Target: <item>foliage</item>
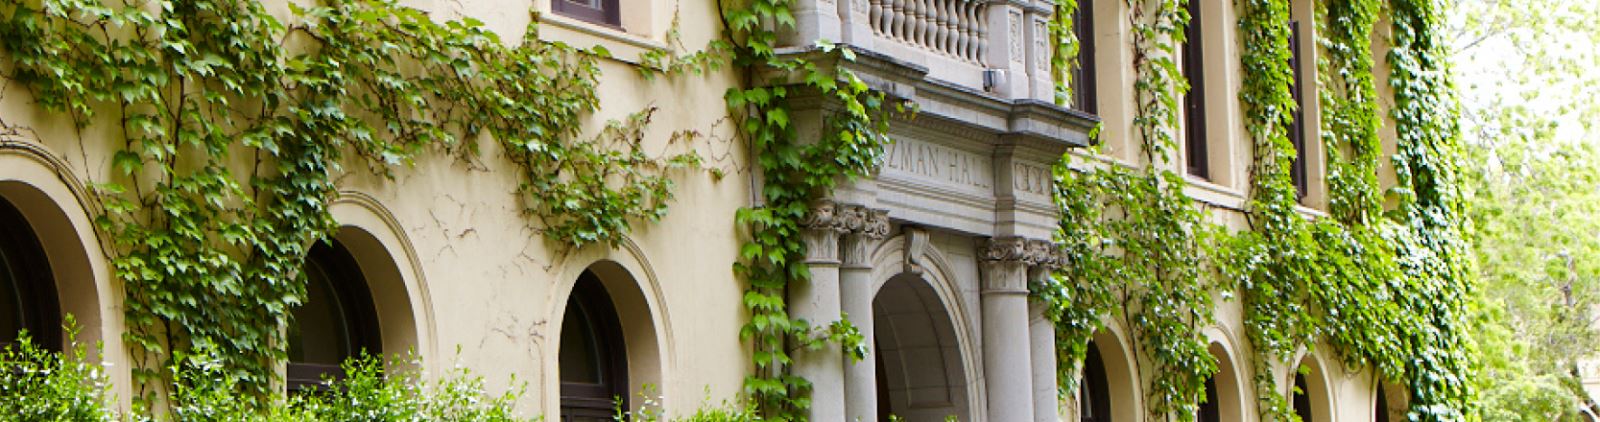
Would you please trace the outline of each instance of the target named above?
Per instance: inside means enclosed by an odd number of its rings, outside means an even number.
[[[1585,234],[1594,232],[1600,211],[1593,187],[1599,179],[1600,151],[1596,151],[1592,116],[1600,112],[1600,103],[1593,101],[1599,81],[1590,69],[1600,65],[1600,54],[1588,46],[1600,33],[1589,21],[1600,14],[1600,3],[1533,0],[1513,1],[1460,1],[1450,11],[1452,60],[1460,64],[1459,85],[1463,106],[1464,178],[1473,232],[1467,241],[1474,252],[1479,305],[1472,329],[1484,355],[1479,377],[1485,420],[1579,420],[1581,408],[1596,409],[1591,396],[1581,388],[1582,377],[1590,377],[1600,334],[1590,323],[1595,317],[1594,305],[1600,298],[1600,248]],[[1513,48],[1520,54],[1503,54]]]
[[[1246,331],[1256,354],[1256,383],[1263,419],[1294,420],[1285,396],[1278,388],[1271,364],[1327,340],[1351,365],[1374,364],[1387,381],[1407,383],[1412,420],[1465,420],[1473,414],[1473,394],[1467,373],[1472,367],[1471,345],[1462,342],[1464,296],[1472,287],[1462,271],[1459,238],[1461,226],[1453,156],[1455,145],[1454,102],[1439,51],[1434,1],[1390,2],[1395,34],[1390,55],[1398,154],[1394,157],[1398,186],[1390,191],[1399,206],[1384,215],[1376,175],[1381,153],[1376,133],[1379,125],[1369,40],[1380,5],[1373,1],[1347,0],[1320,3],[1317,19],[1327,60],[1321,61],[1322,140],[1328,151],[1330,219],[1309,223],[1294,210],[1299,201],[1287,171],[1296,153],[1287,133],[1294,104],[1291,95],[1286,4],[1253,0],[1243,3],[1240,26],[1244,39],[1243,67],[1251,72],[1240,95],[1254,147],[1249,220],[1253,230],[1230,238],[1221,267],[1226,278],[1237,280],[1245,307]]]
[[[98,363],[87,362],[85,350],[80,346],[64,353],[54,352],[33,344],[29,336],[24,332],[17,342],[0,349],[0,415],[6,415],[13,420],[37,421],[113,421],[117,418],[105,405],[108,399],[109,381],[102,367]]]
[[[782,76],[777,80],[754,80],[746,87],[731,88],[725,96],[729,107],[740,120],[740,131],[749,143],[761,176],[761,206],[739,210],[736,222],[750,229],[751,239],[743,245],[733,271],[749,283],[743,302],[752,319],[741,328],[740,337],[753,342],[754,373],[745,379],[745,389],[763,418],[805,420],[811,383],[789,371],[792,360],[788,351],[801,348],[816,349],[836,343],[850,359],[860,359],[867,353],[860,334],[842,314],[840,322],[820,326],[788,315],[784,292],[791,283],[809,283],[809,269],[804,260],[806,249],[800,223],[814,202],[827,196],[838,182],[870,173],[882,163],[890,112],[905,110],[904,105],[871,88],[841,63],[854,60],[854,51],[822,42],[815,46],[813,55],[778,55],[778,31],[794,26],[790,0],[752,0],[744,4],[724,5],[722,17],[733,42],[733,63],[754,74],[769,72]],[[815,95],[828,104],[817,139],[801,139],[791,120],[790,98]]]
[[[1081,46],[1075,31],[1074,20],[1079,7],[1077,0],[1060,0],[1055,3],[1053,16],[1047,26],[1052,44],[1054,48],[1051,55],[1051,70],[1055,85],[1055,102],[1059,105],[1070,105],[1077,82],[1070,80],[1073,67],[1080,65],[1078,58]],[[1076,104],[1077,108],[1082,109],[1084,105]]]
[[[429,149],[453,151],[469,161],[482,135],[491,135],[524,176],[518,190],[525,212],[547,239],[570,247],[619,241],[638,220],[656,220],[665,213],[672,184],[659,170],[698,164],[695,156],[650,157],[641,150],[638,128],[648,122],[648,110],[609,127],[593,140],[577,139],[583,118],[596,109],[597,53],[541,41],[531,24],[522,44],[509,47],[474,19],[437,23],[423,12],[385,0],[331,0],[324,6],[292,7],[296,19],[285,27],[253,1],[233,0],[109,4],[94,0],[47,0],[38,6],[16,0],[0,6],[0,43],[12,72],[4,77],[25,85],[42,108],[67,114],[80,127],[114,122],[120,147],[111,161],[115,178],[97,186],[108,210],[97,222],[115,243],[114,268],[126,287],[127,340],[135,349],[137,379],[146,387],[173,375],[159,371],[173,354],[197,348],[215,349],[223,372],[238,379],[259,403],[266,395],[275,362],[284,358],[281,326],[306,293],[298,267],[311,243],[325,238],[334,225],[327,208],[347,154],[384,175]]]
[[[1201,209],[1184,193],[1185,179],[1169,169],[1176,160],[1177,94],[1188,86],[1175,64],[1176,46],[1182,42],[1189,15],[1179,2],[1128,2],[1134,45],[1133,66],[1137,75],[1135,130],[1147,165],[1134,171],[1113,163],[1080,170],[1072,169],[1065,159],[1055,167],[1055,202],[1062,214],[1057,241],[1064,243],[1067,261],[1058,275],[1031,287],[1035,298],[1045,303],[1057,330],[1058,376],[1063,392],[1073,391],[1088,341],[1106,316],[1118,318],[1129,328],[1130,342],[1142,350],[1140,364],[1149,363],[1148,378],[1141,374],[1140,386],[1149,398],[1148,416],[1153,420],[1194,420],[1206,378],[1217,372],[1217,364],[1200,329],[1213,323],[1212,286],[1202,274],[1202,249],[1206,232]],[[1073,12],[1058,7],[1057,14]]]

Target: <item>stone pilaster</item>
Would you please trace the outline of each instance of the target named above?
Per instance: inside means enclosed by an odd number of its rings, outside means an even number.
[[[1027,9],[1025,16],[1027,36],[1026,61],[1030,91],[1029,98],[1045,101],[1053,101],[1055,88],[1054,76],[1051,72],[1051,59],[1053,55],[1048,28],[1048,24],[1054,12],[1054,2],[1049,0],[1035,0]]]
[[[988,45],[986,62],[990,68],[999,70],[1003,75],[991,89],[1005,98],[1026,98],[1030,96],[1027,58],[1028,24],[1025,9],[1026,3],[1014,0],[991,3],[987,10]]]
[[[839,249],[839,237],[846,231],[845,222],[839,217],[837,205],[830,202],[815,204],[802,223],[802,235],[807,247],[805,261],[810,271],[810,281],[803,283],[792,283],[788,288],[789,311],[794,318],[807,320],[814,326],[825,326],[837,320],[841,313],[839,281],[840,272]],[[794,372],[812,382],[812,403],[809,420],[845,420],[843,375],[841,369],[844,361],[842,353],[838,347],[825,347],[817,350],[798,350],[794,352]]]
[[[839,0],[838,12],[841,22],[842,41],[851,45],[870,50],[874,48],[874,36],[870,20],[870,0]]]
[[[875,323],[872,312],[873,292],[872,287],[870,253],[889,232],[890,226],[887,210],[875,210],[858,206],[850,206],[844,214],[849,232],[842,238],[843,265],[840,271],[841,302],[843,310],[853,324],[861,331],[870,353],[875,353]],[[845,402],[847,421],[869,421],[877,419],[876,361],[871,355],[861,361],[844,363]]]
[[[809,46],[820,40],[838,42],[842,40],[840,9],[839,0],[800,0],[790,3],[791,12],[795,20],[794,26],[784,28],[779,34],[781,44],[788,46]]]

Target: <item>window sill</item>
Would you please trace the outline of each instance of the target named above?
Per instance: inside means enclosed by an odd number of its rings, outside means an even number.
[[[669,49],[665,43],[638,34],[626,32],[623,28],[606,26],[549,12],[540,14],[540,23],[565,30],[563,31],[540,31],[540,38],[549,41],[560,41],[579,48],[590,48],[598,46],[608,50],[612,59],[632,64],[639,64],[639,56],[648,51],[663,51]]]
[[[1244,211],[1246,201],[1244,193],[1240,191],[1221,185],[1215,184],[1208,180],[1191,175],[1185,173],[1184,177],[1188,185],[1185,194],[1198,201],[1214,206],[1235,211]]]

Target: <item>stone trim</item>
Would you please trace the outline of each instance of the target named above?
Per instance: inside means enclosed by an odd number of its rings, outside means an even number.
[[[1058,268],[1064,264],[1065,256],[1059,245],[1049,241],[1023,238],[1019,237],[986,238],[980,246],[981,250],[980,259],[984,261],[1017,262],[1029,267],[1040,267],[1047,270],[1052,270]]]

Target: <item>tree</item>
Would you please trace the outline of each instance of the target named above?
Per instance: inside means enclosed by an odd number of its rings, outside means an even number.
[[[1464,164],[1475,253],[1475,268],[1481,293],[1475,331],[1484,357],[1481,379],[1486,420],[1572,420],[1595,405],[1582,386],[1581,364],[1600,357],[1600,323],[1600,208],[1600,133],[1593,124],[1600,115],[1600,75],[1589,71],[1600,67],[1600,25],[1600,2],[1560,0],[1458,0],[1450,16],[1466,147]]]

